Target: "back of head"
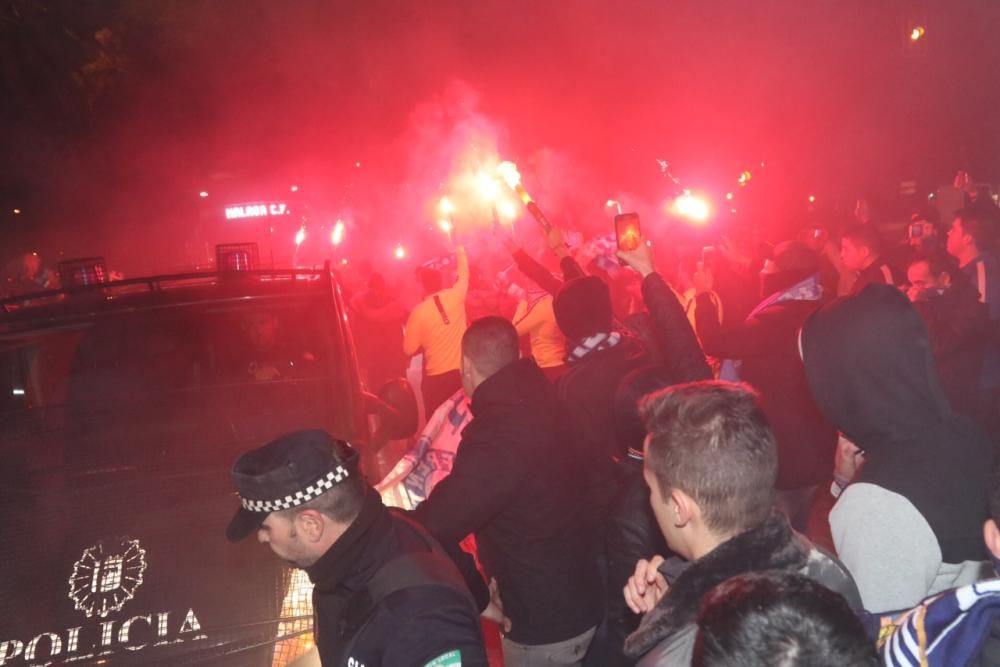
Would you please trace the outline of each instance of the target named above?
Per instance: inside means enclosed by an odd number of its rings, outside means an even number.
[[[630,372],[621,382],[616,392],[614,408],[615,428],[620,451],[631,449],[641,452],[646,434],[646,428],[639,408],[642,398],[651,393],[669,386],[672,382],[670,373],[662,366],[646,366]]]
[[[605,282],[595,276],[586,276],[574,279],[564,284],[555,298],[553,306],[557,324],[565,336],[571,340],[579,340],[598,333],[607,333],[612,329],[613,314],[610,290]]]
[[[774,248],[773,259],[779,271],[794,271],[812,273],[818,271],[818,260],[816,254],[801,242],[793,240],[789,240],[779,244]]]
[[[641,407],[650,436],[646,452],[646,464],[655,475],[661,494],[677,489],[692,497],[698,505],[708,528],[718,535],[736,535],[761,525],[771,512],[777,475],[777,450],[774,437],[754,391],[747,385],[716,381],[707,381],[674,386],[651,395],[644,400]]]
[[[937,278],[946,272],[953,281],[960,275],[957,269],[957,265],[954,259],[941,250],[937,249],[933,249],[912,255],[907,264],[907,268],[920,263],[926,263],[932,277]]]
[[[791,287],[817,273],[818,269],[818,259],[816,253],[800,242],[792,240],[781,243],[775,247],[772,260],[775,268],[775,272],[762,274],[761,294],[765,296]]]
[[[704,597],[698,619],[698,631],[692,661],[693,667],[872,667],[878,664],[875,643],[869,639],[862,624],[843,597],[806,577],[792,573],[766,572],[741,575],[718,585]]]
[[[418,278],[425,294],[429,295],[437,292],[441,290],[443,285],[443,279],[440,271],[429,267],[421,267],[418,271]]]
[[[512,323],[503,318],[492,315],[474,321],[465,332],[462,339],[462,355],[470,361],[484,378],[488,378],[503,368],[518,360],[520,355],[518,335]]]
[[[952,413],[937,378],[928,332],[916,311],[899,289],[886,285],[870,285],[856,295],[838,300],[817,311],[804,325],[801,334],[801,346],[807,378],[814,399],[827,418],[861,448],[869,450],[888,440],[903,440],[925,431]]]
[[[842,239],[847,239],[857,247],[860,248],[864,247],[869,249],[872,257],[880,255],[882,248],[882,241],[878,232],[874,226],[870,224],[854,224],[845,228],[842,234]]]

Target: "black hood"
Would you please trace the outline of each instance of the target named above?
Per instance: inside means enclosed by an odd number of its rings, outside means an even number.
[[[825,416],[842,432],[867,453],[858,481],[873,483],[908,498],[928,522],[938,538],[946,563],[982,558],[981,524],[986,515],[985,502],[992,452],[984,435],[970,421],[956,415],[948,404],[935,369],[927,330],[907,298],[895,287],[871,284],[855,296],[837,300],[816,312],[803,326],[801,342],[806,374],[813,397]]]
[[[951,416],[951,411],[934,369],[931,345],[925,326],[905,296],[897,289],[882,285],[873,285],[854,297],[838,300],[819,310],[804,324],[801,339],[803,358],[811,391],[822,411],[848,438],[871,454],[888,442],[913,436]]]

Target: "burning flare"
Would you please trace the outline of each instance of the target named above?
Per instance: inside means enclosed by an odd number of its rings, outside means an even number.
[[[526,206],[533,200],[532,199],[521,183],[521,177],[515,164],[508,161],[503,161],[497,168],[498,174],[502,177],[509,187],[517,193]]]
[[[703,198],[693,194],[688,190],[686,190],[673,201],[670,207],[670,212],[677,216],[685,218],[696,223],[705,223],[708,219],[710,215],[710,207],[707,201]]]
[[[499,194],[499,186],[496,180],[489,174],[485,172],[480,172],[475,177],[475,183],[476,189],[481,197],[487,201],[494,201]]]

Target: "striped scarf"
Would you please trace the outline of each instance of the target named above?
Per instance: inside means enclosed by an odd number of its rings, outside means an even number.
[[[609,333],[601,333],[595,334],[583,339],[575,346],[566,359],[567,364],[573,364],[578,362],[593,352],[610,349],[618,345],[622,337],[619,332],[613,332]]]

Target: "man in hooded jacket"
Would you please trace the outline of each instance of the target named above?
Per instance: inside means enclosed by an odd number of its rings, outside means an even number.
[[[873,284],[855,296],[839,300],[820,310],[805,323],[799,340],[811,392],[826,417],[866,454],[859,476],[842,492],[829,517],[836,552],[857,581],[866,610],[876,612],[912,607],[929,594],[974,582],[985,574],[981,527],[986,517],[986,491],[993,456],[987,438],[971,421],[952,412],[935,372],[927,331],[907,298],[897,288]]]

